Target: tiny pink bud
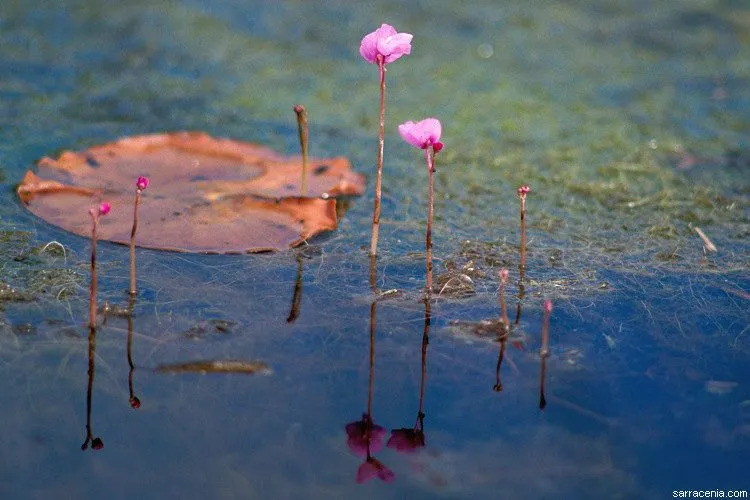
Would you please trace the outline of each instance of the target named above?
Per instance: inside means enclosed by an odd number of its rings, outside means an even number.
[[[522,197],[526,196],[531,190],[530,186],[525,184],[517,189],[518,195]]]
[[[102,202],[98,207],[98,211],[99,215],[106,215],[110,212],[111,208],[110,204],[106,202]]]
[[[505,284],[507,281],[509,276],[509,272],[508,269],[503,268],[499,273],[500,278],[503,283]]]
[[[544,311],[548,313],[551,313],[552,309],[552,301],[548,299],[544,301]]]
[[[142,191],[146,189],[149,186],[150,182],[148,178],[143,176],[139,176],[136,183],[137,189],[141,190]]]

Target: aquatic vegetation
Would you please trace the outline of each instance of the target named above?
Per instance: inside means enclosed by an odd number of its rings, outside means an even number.
[[[370,255],[377,255],[377,250],[381,209],[383,160],[384,148],[385,118],[385,65],[411,53],[411,42],[413,35],[406,33],[399,33],[391,26],[383,23],[380,28],[364,37],[360,45],[360,54],[367,62],[378,65],[380,76],[379,125],[379,138],[377,160],[377,173],[375,189],[375,201],[373,213],[372,233],[370,249]]]
[[[428,297],[432,294],[433,289],[432,233],[434,213],[434,194],[435,154],[443,149],[443,144],[440,140],[442,131],[441,122],[435,118],[428,118],[416,123],[408,121],[398,126],[398,130],[403,139],[410,144],[425,151],[425,159],[429,177],[428,192],[428,210],[426,234],[426,248],[427,284],[426,289]]]
[[[137,294],[136,279],[136,271],[135,240],[138,223],[138,207],[140,202],[141,194],[149,185],[150,181],[147,177],[141,176],[136,180],[136,192],[134,204],[133,226],[132,227],[130,241],[130,284],[129,293],[133,296]]]

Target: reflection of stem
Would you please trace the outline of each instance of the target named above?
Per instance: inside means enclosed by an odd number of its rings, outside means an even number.
[[[428,296],[424,301],[425,305],[424,328],[421,349],[421,376],[420,387],[419,404],[417,418],[415,425],[415,430],[424,431],[424,400],[426,380],[427,368],[426,362],[427,356],[427,349],[429,341],[429,335],[431,324],[431,303]]]
[[[302,258],[298,253],[296,257],[297,261],[297,269],[294,292],[293,291],[292,303],[289,315],[287,319],[287,323],[293,323],[299,316],[302,293],[302,283],[303,267]]]
[[[517,309],[516,314],[515,325],[519,325],[521,317],[522,303],[525,293],[525,287],[523,283],[524,275],[523,267],[520,270],[519,285],[518,298]]]
[[[297,116],[298,128],[300,143],[301,147],[302,161],[301,190],[301,196],[307,196],[307,186],[308,164],[308,131],[307,116],[305,108],[301,105],[295,105],[294,110]]]
[[[539,405],[540,409],[544,409],[546,405],[546,401],[544,393],[544,389],[546,374],[546,362],[549,355],[549,320],[552,308],[552,303],[550,300],[546,300],[544,304],[544,314],[542,332],[542,345],[540,351],[541,362],[540,381],[540,401]]]
[[[132,357],[133,325],[133,317],[134,313],[135,297],[131,295],[128,306],[128,313],[127,320],[128,324],[127,347],[127,359],[129,367],[128,385],[129,387],[129,402],[132,408],[135,409],[140,408],[141,403],[138,397],[134,395],[133,382],[135,367]]]
[[[138,222],[138,209],[141,193],[141,189],[137,188],[136,193],[134,207],[133,227],[132,228],[130,242],[130,287],[129,292],[131,296],[135,296],[137,294],[136,279],[136,266],[135,243],[135,239]]]
[[[547,359],[545,355],[541,359],[540,385],[540,397],[539,408],[543,410],[546,406],[546,402],[544,390],[546,374],[546,363]]]
[[[432,229],[434,213],[434,150],[431,148],[426,148],[425,154],[429,178],[429,199],[428,214],[426,234],[426,251],[427,283],[427,297],[429,298],[432,293],[433,283],[432,236]]]
[[[370,310],[370,318],[369,339],[370,343],[369,358],[369,372],[368,393],[367,414],[370,425],[369,433],[371,431],[372,417],[372,406],[374,386],[374,372],[375,350],[376,317],[377,307],[377,297],[373,297]],[[376,256],[371,253],[370,258],[369,278],[370,286],[373,294],[377,293],[376,282],[376,269],[375,264]],[[370,459],[370,442],[371,440],[368,436],[367,443],[367,458]]]
[[[497,392],[502,392],[503,388],[500,375],[501,371],[501,367],[504,357],[506,346],[507,336],[503,336],[500,340],[500,347],[496,369],[496,383],[492,389]]]
[[[381,209],[382,181],[383,157],[384,150],[385,106],[385,62],[382,55],[378,55],[377,59],[380,75],[380,110],[379,137],[379,146],[377,160],[377,173],[375,191],[375,200],[373,216],[372,237],[371,242],[370,253],[371,257],[377,254],[377,249]]]
[[[504,332],[503,336],[507,336],[510,330],[509,319],[508,320],[507,309],[505,299],[505,289],[507,284],[508,276],[508,269],[502,269],[499,274],[500,280],[499,304],[501,311]]]
[[[103,442],[100,437],[93,438],[91,422],[92,397],[95,369],[96,327],[89,328],[88,345],[88,379],[86,403],[86,438],[81,447],[82,450],[86,450],[91,442],[93,450],[100,450],[103,446]]]
[[[97,285],[96,262],[97,238],[98,214],[96,216],[94,213],[90,212],[92,219],[91,259],[90,297],[89,304],[89,328],[93,330],[96,326],[97,302]]]

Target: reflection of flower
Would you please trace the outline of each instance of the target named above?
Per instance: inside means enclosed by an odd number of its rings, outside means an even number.
[[[373,64],[378,64],[378,56],[382,56],[384,64],[390,63],[405,55],[411,54],[411,42],[413,35],[406,33],[397,33],[393,27],[387,24],[382,24],[382,26],[375,31],[367,35],[362,39],[360,47],[360,54],[365,60]]]
[[[383,446],[383,441],[386,431],[384,428],[374,423],[370,416],[366,413],[364,413],[361,420],[349,423],[345,427],[348,438],[347,444],[351,451],[359,456],[367,456],[371,453],[379,451]]]
[[[356,479],[357,483],[363,483],[377,476],[383,481],[389,483],[393,481],[395,473],[374,457],[367,457],[367,459],[358,467]]]
[[[417,449],[425,446],[425,436],[423,431],[421,430],[410,428],[402,428],[400,429],[393,429],[391,432],[391,436],[388,441],[386,446],[402,453],[414,453]]]

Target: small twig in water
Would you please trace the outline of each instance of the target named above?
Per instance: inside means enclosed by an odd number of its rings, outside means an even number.
[[[717,252],[717,247],[713,243],[707,236],[699,227],[695,226],[691,226],[692,228],[698,235],[703,241],[705,250],[709,252]]]

